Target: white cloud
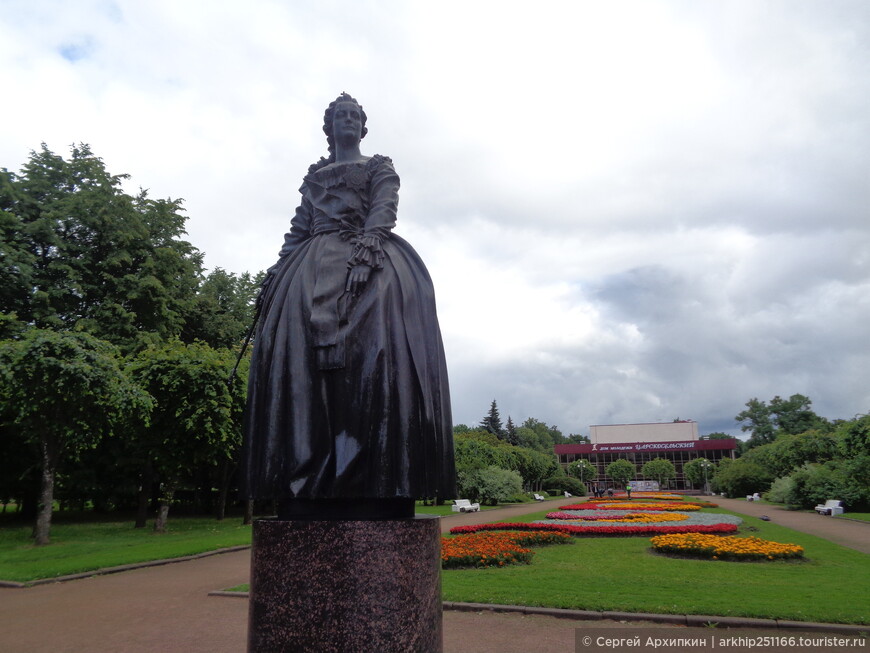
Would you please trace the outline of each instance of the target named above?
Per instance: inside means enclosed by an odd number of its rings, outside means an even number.
[[[0,77],[7,128],[0,146],[0,165],[16,171],[42,140],[61,155],[72,142],[88,142],[114,173],[128,172],[155,197],[184,197],[190,240],[206,253],[206,264],[239,272],[271,265],[298,199],[297,189],[307,166],[326,151],[320,124],[325,105],[343,89],[357,96],[367,109],[370,131],[363,150],[391,155],[404,181],[398,231],[420,251],[435,281],[450,369],[456,422],[477,423],[493,399],[518,422],[531,415],[576,433],[595,423],[697,418],[702,432],[735,429],[733,418],[747,399],[802,392],[827,417],[847,417],[870,408],[865,326],[870,320],[870,202],[867,97],[870,90],[870,8],[854,2],[640,2],[456,3],[257,0],[249,3],[7,0],[0,23]]]

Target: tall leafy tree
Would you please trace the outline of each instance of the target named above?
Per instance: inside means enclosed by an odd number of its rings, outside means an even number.
[[[760,401],[755,397],[746,402],[746,409],[735,416],[735,420],[740,423],[742,432],[751,432],[749,443],[752,447],[772,442],[775,436],[775,427],[771,415],[770,410],[765,401]]]
[[[826,429],[829,425],[825,419],[817,415],[811,408],[812,402],[809,397],[799,394],[793,394],[787,399],[776,396],[769,403],[769,410],[779,430],[784,433],[795,435],[814,429]]]
[[[676,477],[676,471],[672,462],[663,458],[656,458],[645,463],[641,469],[641,473],[646,477],[657,481],[660,487],[665,487],[666,482]]]
[[[597,467],[588,460],[586,459],[580,459],[568,465],[567,471],[569,475],[584,483],[594,480],[598,474]]]
[[[237,275],[217,267],[203,279],[187,311],[181,337],[185,342],[202,341],[215,348],[231,348],[236,346],[244,339],[253,319],[255,301],[260,285],[260,277],[255,278],[247,272]]]
[[[619,486],[623,486],[635,477],[636,471],[635,465],[624,459],[619,459],[609,464],[605,469],[606,476],[613,480]]]
[[[181,200],[153,200],[142,190],[135,197],[125,193],[122,186],[128,175],[110,175],[101,159],[84,144],[73,146],[68,160],[53,153],[45,145],[31,156],[18,175],[2,170],[0,178],[0,227],[3,237],[0,268],[0,312],[23,323],[43,328],[86,331],[131,352],[181,332],[185,310],[193,296],[201,266],[201,254],[182,237],[184,229]]]
[[[139,431],[140,446],[146,460],[152,463],[161,480],[160,507],[154,530],[165,531],[170,506],[180,485],[202,466],[216,467],[236,452],[241,440],[240,415],[240,397],[232,393],[226,379],[235,359],[229,350],[216,350],[203,343],[184,344],[179,340],[172,340],[159,347],[151,347],[140,353],[130,365],[130,373],[156,400],[150,423]]]
[[[688,462],[683,465],[683,473],[692,485],[702,485],[706,491],[707,486],[714,475],[717,467],[713,462],[703,457],[699,457]]]
[[[0,343],[0,396],[3,400],[7,426],[16,429],[25,442],[35,445],[40,456],[41,482],[38,513],[34,533],[37,546],[49,543],[56,471],[62,457],[74,457],[84,449],[91,447],[119,426],[134,421],[145,422],[151,406],[150,398],[124,374],[118,363],[117,350],[110,344],[83,333],[58,333],[50,330],[30,329],[21,340]]]

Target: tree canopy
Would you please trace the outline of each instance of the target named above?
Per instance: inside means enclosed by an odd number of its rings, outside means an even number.
[[[129,176],[109,174],[103,162],[84,144],[72,146],[69,160],[53,153],[43,144],[17,175],[4,169],[0,175],[0,229],[3,233],[0,268],[0,311],[8,321],[12,316],[19,324],[59,330],[86,331],[131,352],[180,332],[201,271],[202,254],[182,238],[185,219],[181,214],[181,200],[152,200],[143,189],[135,197],[124,192],[122,185]]]
[[[83,333],[60,333],[43,329],[29,329],[21,339],[0,342],[0,393],[7,427],[17,430],[23,441],[33,443],[39,451],[42,474],[40,506],[35,535],[37,544],[48,544],[54,493],[55,472],[62,457],[76,457],[82,450],[92,447],[120,424],[145,423],[152,405],[151,398],[122,372],[114,349],[110,344]]]

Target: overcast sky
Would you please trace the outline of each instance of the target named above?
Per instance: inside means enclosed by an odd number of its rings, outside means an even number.
[[[534,417],[569,433],[588,433],[588,425],[695,419],[701,432],[739,432],[734,418],[748,399],[807,394],[819,415],[845,419],[870,410],[870,4],[857,0],[568,2],[430,1],[0,0],[0,166],[17,172],[40,143],[67,157],[71,142],[88,142],[113,174],[127,173],[156,198],[185,198],[189,241],[205,253],[206,267],[256,272],[273,264],[299,198],[298,188],[308,165],[327,152],[321,121],[325,106],[343,90],[360,100],[370,118],[362,152],[389,155],[403,180],[397,231],[419,250],[434,279],[450,374],[455,423],[477,424],[496,398],[503,420]]]

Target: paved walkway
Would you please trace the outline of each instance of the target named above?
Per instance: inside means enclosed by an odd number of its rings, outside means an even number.
[[[738,513],[755,517],[768,516],[773,523],[824,538],[840,545],[870,554],[870,522],[853,521],[800,511],[789,511],[777,506],[743,500],[713,496],[704,498],[716,503],[723,508]]]
[[[246,649],[247,599],[210,597],[208,592],[247,582],[251,555],[247,550],[175,564],[23,589],[0,589],[0,651],[40,653],[240,653]],[[447,610],[444,614],[444,653],[506,653],[532,651],[539,653],[569,653],[574,650],[574,628],[640,626],[672,629],[673,625],[611,620],[591,622],[542,616]],[[772,507],[738,501],[734,507],[717,498],[723,507],[749,514],[757,508],[765,508],[775,522],[809,532],[810,525],[824,524],[823,537],[851,539],[841,533],[856,526],[864,528],[862,540],[865,547],[870,526],[804,514],[802,525],[788,524]],[[512,519],[517,515],[564,504],[564,499],[443,518],[444,529],[463,523]]]

